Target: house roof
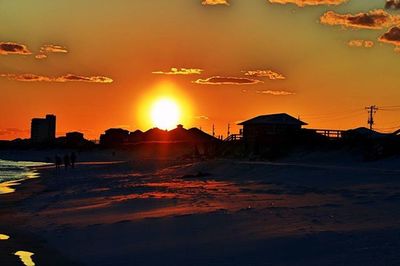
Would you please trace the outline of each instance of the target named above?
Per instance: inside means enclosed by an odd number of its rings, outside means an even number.
[[[357,128],[345,131],[348,133],[353,134],[355,134],[361,136],[363,136],[373,138],[378,138],[383,137],[387,135],[364,127],[360,127],[358,128]]]
[[[301,125],[306,125],[308,124],[300,120],[285,113],[277,113],[279,114],[262,115],[243,122],[238,124],[239,125],[296,125],[303,126]]]

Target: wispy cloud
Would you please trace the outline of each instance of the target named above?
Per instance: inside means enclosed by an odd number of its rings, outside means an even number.
[[[348,46],[353,47],[357,47],[372,48],[374,46],[374,42],[373,41],[365,40],[351,40],[348,42]]]
[[[248,71],[243,71],[245,74],[245,76],[260,77],[266,77],[270,79],[271,80],[283,80],[287,78],[284,75],[271,70],[250,70]]]
[[[202,3],[202,5],[229,5],[229,4],[228,0],[203,0]]]
[[[10,128],[6,128],[4,129],[0,129],[0,136],[12,135],[21,134],[28,134],[30,131],[27,129]]]
[[[78,81],[84,82],[103,83],[112,83],[113,81],[111,78],[103,76],[82,76],[71,74],[67,74],[67,75],[56,78],[56,81],[59,82]]]
[[[266,94],[276,96],[283,96],[294,95],[295,93],[290,91],[278,90],[260,90],[255,92],[258,94]]]
[[[58,45],[50,44],[46,44],[41,47],[39,52],[40,53],[35,56],[36,59],[44,59],[48,57],[48,54],[55,53],[68,53],[67,47],[66,49],[65,47]]]
[[[400,27],[394,27],[389,30],[389,31],[382,35],[379,39],[379,41],[392,44],[396,46],[400,46]]]
[[[196,75],[200,74],[205,70],[193,68],[172,68],[168,71],[156,71],[151,73],[156,74],[173,75]]]
[[[300,7],[308,6],[327,5],[339,5],[343,3],[349,1],[347,0],[269,0],[270,3],[285,4],[294,4]]]
[[[32,54],[26,46],[22,44],[18,44],[13,42],[0,42],[0,55],[30,55]]]
[[[46,59],[48,56],[45,54],[39,54],[35,55],[35,58],[41,60],[42,59]]]
[[[68,53],[68,52],[67,48],[59,45],[50,44],[46,44],[40,48],[40,52],[43,53]]]
[[[322,24],[331,25],[340,25],[344,27],[354,28],[371,29],[380,29],[396,25],[400,23],[400,16],[392,15],[381,9],[373,10],[367,13],[349,14],[339,14],[333,11],[329,11],[321,16],[320,21]]]
[[[259,83],[264,83],[260,80],[248,78],[230,77],[228,77],[227,77],[216,76],[204,79],[199,79],[195,81],[192,82],[194,83],[204,85],[251,85]]]
[[[63,76],[57,77],[52,77],[40,75],[32,74],[0,74],[0,77],[6,78],[10,80],[25,82],[58,82],[62,83],[67,82],[78,82],[101,83],[112,83],[113,81],[111,78],[102,76],[81,76],[72,74],[68,74]]]

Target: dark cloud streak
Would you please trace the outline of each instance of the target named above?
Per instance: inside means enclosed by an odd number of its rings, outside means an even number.
[[[252,85],[260,83],[264,83],[260,80],[248,78],[230,77],[228,77],[227,77],[216,76],[204,79],[199,79],[195,81],[192,82],[194,83],[204,85]]]
[[[0,42],[0,55],[30,55],[32,54],[26,46],[22,44],[18,44],[13,42]]]
[[[83,76],[71,74],[63,75],[65,76],[55,77],[51,77],[33,74],[0,74],[0,77],[6,78],[10,80],[25,82],[57,82],[61,83],[70,82],[77,82],[100,83],[112,83],[113,81],[111,78],[102,76]]]

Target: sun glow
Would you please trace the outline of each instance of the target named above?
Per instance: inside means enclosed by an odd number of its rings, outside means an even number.
[[[180,119],[181,113],[180,109],[178,105],[173,99],[167,98],[163,98],[158,100],[152,105],[151,112],[152,125],[161,129],[165,129],[169,130],[175,128],[178,123],[179,123]]]
[[[194,105],[193,105],[191,100],[179,86],[174,83],[168,81],[164,81],[153,85],[153,86],[143,91],[142,96],[137,98],[135,105],[136,110],[132,112],[135,117],[134,125],[135,123],[138,129],[145,131],[152,127],[156,127],[165,130],[170,130],[175,128],[179,124],[181,124],[188,128],[192,127]]]

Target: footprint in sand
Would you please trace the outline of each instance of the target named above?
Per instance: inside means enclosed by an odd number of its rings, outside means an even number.
[[[8,240],[10,237],[9,236],[4,234],[0,234],[0,240]]]
[[[24,251],[19,251],[14,254],[14,255],[18,256],[22,262],[23,262],[25,266],[35,266],[35,264],[32,259],[32,256],[35,254],[30,252]]]

